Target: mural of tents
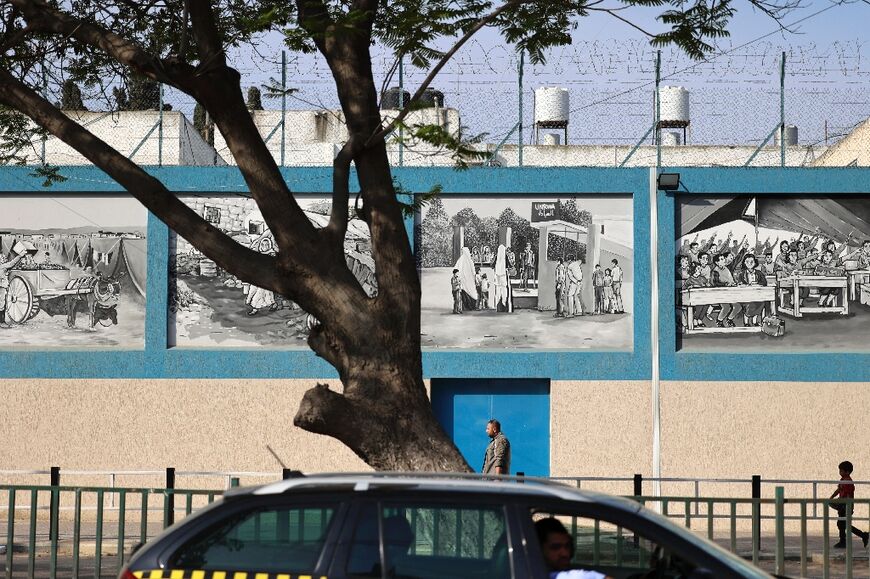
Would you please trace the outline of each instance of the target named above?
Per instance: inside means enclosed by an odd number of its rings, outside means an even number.
[[[130,238],[94,238],[91,242],[91,246],[98,259],[94,259],[94,269],[104,276],[117,278],[123,275],[122,286],[136,288],[134,294],[144,298],[146,294],[147,252],[147,240]]]

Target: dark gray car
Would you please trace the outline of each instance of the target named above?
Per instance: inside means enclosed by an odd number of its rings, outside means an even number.
[[[270,579],[379,577],[433,579],[508,579],[583,576],[578,570],[594,571],[615,579],[742,578],[767,578],[771,576],[725,550],[628,499],[581,491],[559,484],[527,479],[522,482],[446,475],[363,474],[304,476],[263,486],[230,491],[223,498],[174,525],[134,554],[120,579]],[[556,519],[571,539],[564,560],[557,567],[538,543],[542,519]]]

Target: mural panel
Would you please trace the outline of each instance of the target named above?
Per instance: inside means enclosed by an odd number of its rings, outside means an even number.
[[[0,347],[52,349],[63,348],[144,348],[144,332],[147,261],[147,212],[136,200],[121,197],[55,196],[0,196]]]
[[[683,196],[677,200],[677,228],[675,278],[679,348],[684,350],[701,351],[767,350],[793,352],[866,351],[870,344],[870,196]]]
[[[169,345],[179,347],[267,347],[271,349],[308,349],[307,343],[309,316],[298,305],[278,294],[243,282],[231,274],[219,268],[184,239],[172,233],[170,250]],[[182,197],[184,202],[211,223],[241,243],[263,253],[275,253],[277,249],[274,239],[253,199],[242,197],[216,197]],[[361,219],[350,219],[345,244],[345,255],[349,266],[368,295],[375,295],[377,290],[368,226]],[[324,227],[329,221],[331,200],[321,197],[297,196],[297,200],[315,227]]]
[[[631,350],[633,342],[633,216],[631,196],[520,197],[507,195],[497,197],[445,196],[436,199],[421,210],[418,235],[422,294],[422,346],[431,349],[500,349],[507,348],[588,350]]]

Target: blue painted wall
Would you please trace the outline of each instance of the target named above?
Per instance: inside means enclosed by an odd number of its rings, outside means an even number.
[[[550,412],[549,379],[494,380],[472,379],[434,379],[431,384],[431,396],[434,413],[472,468],[479,472],[489,440],[485,432],[488,419],[494,418],[500,421],[503,431],[511,443],[511,475],[521,472],[529,476],[549,476],[550,440]]]
[[[423,360],[424,376],[438,378],[548,378],[556,380],[646,380],[652,376],[650,306],[650,174],[647,168],[478,168],[460,172],[449,168],[398,168],[393,171],[402,186],[411,191],[427,191],[439,183],[445,194],[541,196],[596,194],[633,196],[635,253],[634,268],[634,350],[630,352],[522,351],[481,352],[469,351],[425,352]],[[308,351],[168,349],[167,345],[168,230],[158,219],[148,216],[148,290],[145,346],[140,351],[56,351],[8,350],[0,352],[0,378],[335,378],[335,370]],[[671,290],[674,246],[674,195],[660,192],[655,196],[658,212],[658,273],[660,281],[659,322],[661,378],[671,380],[870,381],[870,354],[775,354],[681,353],[676,351],[674,294]],[[811,169],[731,168],[676,168],[691,194],[726,194],[762,192],[768,194],[870,194],[870,169],[854,168]],[[1,167],[0,193],[45,195],[84,193],[118,194],[124,191],[103,173],[92,167],[66,167],[62,172],[69,179],[46,189],[27,167]],[[236,167],[165,167],[147,169],[175,192],[210,195],[246,193],[246,186]],[[295,193],[329,194],[331,186],[331,168],[284,168],[285,178]],[[408,219],[407,227],[410,234],[414,220]]]

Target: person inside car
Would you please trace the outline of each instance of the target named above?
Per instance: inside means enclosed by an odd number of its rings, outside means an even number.
[[[562,523],[553,517],[536,520],[535,527],[542,554],[549,573],[550,579],[612,579],[599,572],[580,569],[571,569],[571,562],[573,555],[574,547],[572,538]]]

